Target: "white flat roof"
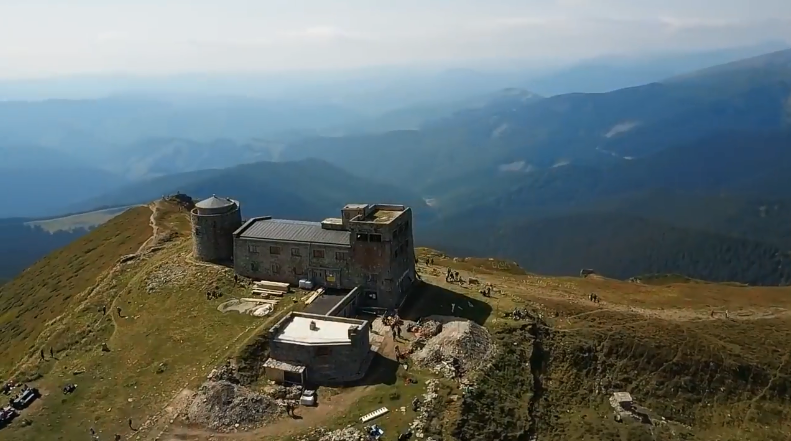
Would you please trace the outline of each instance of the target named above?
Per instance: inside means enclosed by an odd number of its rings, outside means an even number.
[[[353,324],[330,320],[323,320],[319,318],[293,316],[291,320],[286,324],[275,340],[283,342],[302,344],[334,344],[351,343],[348,333],[349,328],[359,326]],[[315,322],[318,330],[310,330],[310,322]]]

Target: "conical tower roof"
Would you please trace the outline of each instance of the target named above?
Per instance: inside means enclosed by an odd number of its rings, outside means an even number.
[[[215,195],[213,195],[206,199],[199,202],[195,205],[197,208],[204,209],[216,209],[229,207],[235,204],[232,200],[225,198],[219,198]]]

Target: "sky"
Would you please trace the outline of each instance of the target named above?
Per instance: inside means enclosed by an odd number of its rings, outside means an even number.
[[[573,60],[615,53],[692,50],[747,45],[769,40],[791,41],[791,0],[213,0],[0,0],[0,78],[24,78],[86,73],[166,74],[196,72],[243,72],[351,68],[367,66],[454,62],[479,59]]]

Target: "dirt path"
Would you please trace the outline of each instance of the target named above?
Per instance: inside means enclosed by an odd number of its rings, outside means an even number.
[[[354,403],[366,394],[371,386],[362,386],[352,391],[323,399],[319,406],[311,408],[301,407],[296,411],[297,417],[293,419],[285,417],[263,427],[252,431],[240,433],[218,433],[208,430],[180,425],[174,425],[169,432],[163,434],[159,439],[163,441],[186,441],[223,440],[256,441],[273,438],[290,437],[316,427],[327,425],[331,418],[353,407]]]

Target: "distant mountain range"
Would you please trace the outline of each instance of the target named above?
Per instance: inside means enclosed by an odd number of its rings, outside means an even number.
[[[33,147],[27,153],[37,159],[38,169],[17,158],[19,172],[2,174],[6,186],[21,188],[13,197],[6,194],[5,213],[19,214],[41,204],[42,194],[51,195],[60,211],[75,211],[141,203],[178,190],[199,198],[215,194],[240,198],[245,216],[270,215],[314,220],[332,215],[347,202],[399,202],[415,207],[419,242],[460,254],[494,255],[516,260],[529,271],[571,275],[588,266],[614,278],[669,271],[701,279],[759,284],[785,284],[791,282],[789,255],[791,245],[791,103],[791,50],[784,50],[670,77],[662,81],[605,93],[578,93],[543,97],[525,89],[511,88],[443,104],[426,104],[420,112],[397,111],[377,121],[328,125],[322,130],[339,131],[338,136],[302,137],[296,132],[276,140],[242,142],[230,139],[201,141],[178,137],[149,138],[93,157],[90,167],[81,158],[63,157]],[[55,175],[49,167],[55,163],[67,164],[63,175]],[[403,124],[414,128],[380,132]],[[461,71],[456,78],[473,74]]]

